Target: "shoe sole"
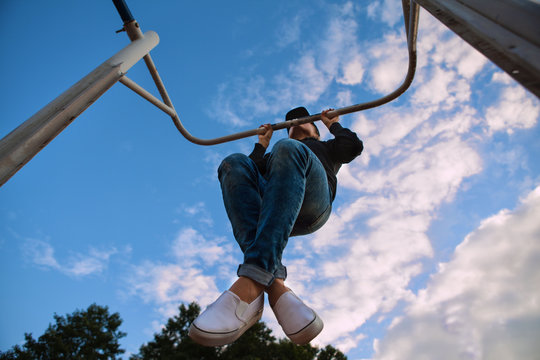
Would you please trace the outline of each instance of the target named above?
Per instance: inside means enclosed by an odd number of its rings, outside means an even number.
[[[239,338],[250,328],[258,321],[262,318],[262,310],[246,323],[246,325],[232,332],[226,333],[217,333],[207,332],[198,328],[193,324],[191,324],[189,329],[188,336],[195,342],[201,345],[211,347],[226,345],[231,343],[235,341]]]
[[[309,324],[301,330],[296,333],[292,334],[286,334],[292,342],[298,345],[303,345],[307,344],[317,336],[322,330],[324,326],[322,321],[315,312],[315,319]]]

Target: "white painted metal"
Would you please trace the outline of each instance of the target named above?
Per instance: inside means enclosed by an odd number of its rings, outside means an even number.
[[[131,43],[106,61],[11,132],[0,141],[0,187],[64,129],[79,115],[121,78],[127,71],[133,65],[158,44],[159,38],[155,32],[149,31],[141,38]]]
[[[105,62],[113,66],[119,65],[121,73],[126,73],[130,68],[142,58],[148,54],[150,50],[154,48],[159,42],[159,35],[153,31],[148,31],[141,37],[131,43]]]
[[[126,86],[150,102],[163,111],[171,117],[176,116],[176,113],[174,109],[168,106],[154,96],[132,80],[126,76],[123,76],[119,81]]]

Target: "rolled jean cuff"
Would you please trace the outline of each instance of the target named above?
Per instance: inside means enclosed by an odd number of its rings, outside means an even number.
[[[256,282],[266,287],[270,286],[276,278],[273,274],[255,265],[251,264],[241,264],[238,269],[237,274],[238,276],[242,276],[247,277]]]
[[[280,265],[274,274],[274,277],[278,279],[286,280],[287,276],[287,270],[285,266],[281,265]]]

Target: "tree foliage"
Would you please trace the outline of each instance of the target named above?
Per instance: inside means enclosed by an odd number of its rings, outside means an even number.
[[[298,346],[286,339],[277,339],[272,335],[272,331],[263,322],[259,321],[234,343],[220,347],[204,347],[193,342],[188,336],[189,326],[199,314],[201,309],[198,304],[192,303],[187,306],[182,304],[179,308],[179,314],[169,319],[165,327],[158,333],[154,334],[153,340],[141,346],[138,354],[132,355],[130,360],[259,360],[347,360],[346,356],[338,350],[329,345],[322,349],[308,345]],[[10,350],[0,354],[0,360],[52,360],[63,359],[100,360],[109,359],[114,360],[125,351],[120,348],[119,339],[127,335],[119,330],[122,321],[118,313],[109,314],[108,308],[92,304],[84,311],[78,310],[64,317],[54,314],[55,324],[50,324],[45,333],[36,340],[31,334],[25,334],[25,344],[21,346],[16,345]]]
[[[189,306],[181,305],[179,309],[179,314],[169,319],[166,325],[159,334],[155,334],[153,340],[141,346],[139,354],[133,355],[130,360],[178,359],[185,360],[211,360],[215,359],[226,360],[346,360],[345,355],[330,345],[323,349],[319,349],[310,345],[297,346],[288,340],[281,339],[277,341],[272,332],[261,320],[253,326],[241,337],[235,342],[229,345],[220,347],[204,347],[195,343],[187,336],[190,323],[200,314],[200,306],[193,302]]]
[[[118,313],[109,314],[108,308],[92,304],[85,311],[77,310],[72,314],[68,314],[64,317],[54,314],[55,324],[50,324],[43,335],[36,340],[31,334],[25,334],[25,343],[22,347],[17,345],[5,353],[0,353],[0,360],[9,360],[13,359],[26,360],[78,359],[89,360],[115,359],[125,351],[120,348],[119,339],[127,335],[119,330],[122,321]]]

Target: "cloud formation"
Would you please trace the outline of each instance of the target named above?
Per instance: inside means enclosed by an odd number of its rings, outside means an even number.
[[[487,108],[486,113],[486,119],[489,133],[502,130],[510,134],[519,129],[525,129],[533,127],[537,122],[540,111],[540,104],[531,97],[527,96],[526,91],[519,85],[507,86],[504,91],[500,95],[499,101],[495,104]]]
[[[106,250],[99,250],[94,248],[90,248],[87,254],[77,253],[73,254],[66,261],[59,261],[55,255],[55,251],[52,245],[45,241],[36,239],[28,239],[24,242],[23,249],[23,253],[27,260],[41,268],[56,270],[70,276],[81,277],[102,273],[107,269],[110,257],[118,253],[117,249],[113,247]]]
[[[403,317],[396,320],[383,340],[376,342],[376,354],[373,359],[407,359],[411,358],[464,359],[534,359],[540,352],[540,346],[536,338],[540,330],[540,289],[534,285],[540,283],[540,274],[537,270],[540,257],[540,187],[536,187],[514,211],[502,210],[497,214],[483,221],[479,228],[467,236],[457,248],[451,261],[440,264],[438,273],[432,276],[426,289],[422,290],[407,308]]]
[[[352,350],[367,336],[363,331],[364,325],[390,321],[400,305],[415,301],[415,291],[411,286],[413,279],[426,273],[426,265],[435,255],[428,231],[442,205],[453,201],[466,180],[481,173],[486,165],[478,144],[490,142],[495,132],[512,133],[513,129],[529,128],[537,124],[539,113],[537,102],[510,82],[499,88],[500,99],[509,98],[507,102],[496,99],[485,109],[474,108],[472,85],[487,65],[484,58],[433,19],[423,15],[419,43],[424,59],[419,62],[418,75],[411,89],[409,104],[387,106],[357,115],[350,127],[363,137],[365,148],[362,158],[341,169],[338,178],[340,188],[335,210],[327,225],[311,237],[291,240],[285,262],[290,268],[290,285],[319,311],[325,320],[325,331],[315,340],[321,344],[336,344],[344,351]],[[406,57],[400,49],[405,43],[391,29],[383,38],[383,42],[370,46],[365,58],[370,74],[368,78],[373,89],[380,92],[391,91],[402,80],[399,75],[406,66]],[[443,57],[449,48],[457,48],[459,56]],[[497,80],[505,77],[496,75]]]
[[[223,121],[238,127],[257,121],[254,125],[259,125],[261,118],[283,114],[293,104],[311,105],[317,102],[338,77],[342,84],[357,84],[362,80],[363,64],[357,33],[358,24],[356,20],[359,10],[351,1],[341,5],[329,6],[327,10],[329,14],[327,23],[322,26],[307,29],[318,41],[307,46],[298,47],[287,54],[291,60],[283,69],[266,78],[256,75],[245,74],[221,85],[211,107],[223,115],[217,121]],[[283,40],[283,33],[276,46],[281,47],[294,42],[301,28],[294,27],[289,40]]]
[[[229,281],[235,273],[234,268],[237,264],[232,255],[232,242],[221,237],[210,238],[192,227],[186,227],[181,229],[171,243],[169,251],[170,262],[147,260],[140,264],[134,265],[127,279],[130,295],[140,297],[144,302],[155,304],[157,311],[163,319],[176,315],[180,304],[195,301],[203,307],[214,301],[220,293],[216,282],[220,280]],[[192,209],[199,209],[201,205],[195,205]]]

